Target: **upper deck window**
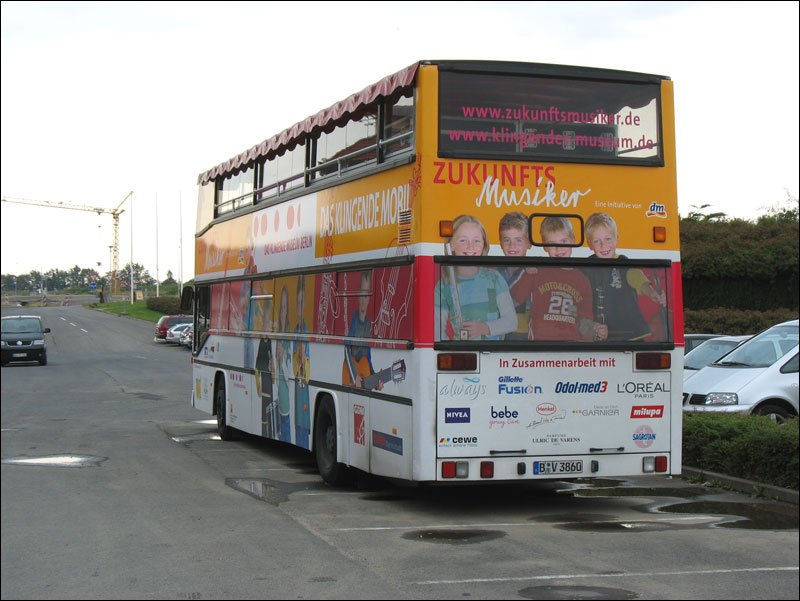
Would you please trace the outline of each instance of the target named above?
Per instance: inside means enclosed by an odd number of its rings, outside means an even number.
[[[543,160],[572,162],[656,165],[663,165],[660,125],[660,86],[653,82],[627,82],[524,75],[468,73],[442,70],[439,75],[439,156],[454,157],[517,160]]]

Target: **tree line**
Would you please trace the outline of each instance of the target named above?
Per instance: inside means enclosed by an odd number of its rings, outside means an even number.
[[[91,292],[93,287],[97,291],[110,289],[112,273],[101,274],[93,268],[82,268],[77,265],[69,270],[52,269],[46,272],[32,271],[26,274],[17,275],[5,274],[0,275],[3,295],[38,295],[46,293],[86,294]],[[143,266],[137,263],[128,263],[117,272],[120,291],[130,291],[131,275],[133,269],[134,289],[148,291],[156,289],[156,281]],[[171,271],[167,271],[167,278],[159,283],[164,294],[179,294],[180,285],[174,278]]]
[[[798,200],[790,196],[788,206],[769,210],[755,220],[731,219],[723,213],[703,213],[704,205],[680,220],[683,297],[687,315],[694,311],[718,310],[798,312],[800,281],[799,273]],[[97,290],[108,290],[111,273],[101,274],[91,268],[82,268],[77,265],[68,271],[54,269],[43,273],[35,271],[21,275],[1,275],[3,294],[40,294],[46,291],[75,294],[89,292],[94,281]],[[155,290],[156,282],[142,265],[133,263],[134,288],[147,291]],[[160,283],[162,294],[180,294],[179,285],[168,270],[166,279]],[[131,263],[119,270],[120,290],[130,291]]]

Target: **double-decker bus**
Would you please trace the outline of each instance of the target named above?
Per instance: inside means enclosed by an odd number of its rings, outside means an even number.
[[[382,476],[422,482],[474,482],[680,474],[681,464],[681,362],[683,335],[672,81],[664,76],[582,67],[487,61],[420,61],[387,77],[199,175],[194,291],[185,298],[195,306],[192,406],[215,416],[222,440],[238,430],[310,449],[326,482],[341,483],[355,469]]]

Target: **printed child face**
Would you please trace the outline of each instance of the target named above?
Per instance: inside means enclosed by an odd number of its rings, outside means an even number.
[[[596,227],[587,241],[589,248],[600,258],[614,258],[616,253],[617,241],[617,237],[609,227],[601,225]]]
[[[574,236],[565,230],[556,230],[558,231],[544,233],[542,237],[544,243],[561,244],[575,244]],[[571,257],[572,251],[572,247],[566,246],[544,246],[544,250],[549,256],[562,258]]]
[[[500,245],[505,256],[524,256],[530,247],[530,243],[525,231],[518,228],[513,227],[501,232]]]
[[[358,302],[359,316],[362,321],[366,316],[370,299],[369,295],[370,291],[370,280],[362,277],[361,282],[360,294]]]
[[[484,248],[484,240],[482,231],[479,225],[467,222],[462,224],[453,234],[450,243],[454,255],[459,256],[481,256]]]

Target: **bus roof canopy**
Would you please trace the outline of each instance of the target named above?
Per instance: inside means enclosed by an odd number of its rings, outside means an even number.
[[[415,63],[377,82],[292,126],[291,127],[224,162],[200,174],[198,178],[198,184],[203,185],[222,175],[235,174],[260,159],[281,154],[286,150],[292,150],[306,135],[316,131],[330,131],[340,119],[354,113],[372,103],[380,97],[388,97],[412,84],[420,62]]]

